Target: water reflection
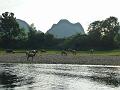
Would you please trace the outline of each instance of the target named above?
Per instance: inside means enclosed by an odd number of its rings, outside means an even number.
[[[91,73],[92,71],[92,76],[89,77],[90,79],[99,83],[112,86],[115,87],[119,87],[120,85],[120,73],[118,68],[116,67],[101,67],[103,68],[99,67],[93,67],[95,68],[91,67],[90,68]]]
[[[0,88],[6,88],[6,89],[7,90],[7,88],[9,88],[8,90],[12,90],[16,87],[20,87],[26,85],[30,85],[34,83],[34,77],[22,74],[22,72],[25,72],[23,71],[25,69],[22,69],[22,67],[20,67],[16,64],[0,64],[0,69],[1,67],[0,72]],[[23,70],[21,71],[20,69],[21,69]]]
[[[94,76],[89,77],[92,79],[90,80],[97,81],[99,83],[106,84],[107,85],[111,85],[115,87],[119,87],[120,85],[120,78],[112,77],[113,76],[108,77],[104,77]]]
[[[18,82],[18,78],[17,75],[13,75],[8,72],[1,72],[0,75],[0,84],[4,86],[2,87],[9,88],[14,88],[16,86],[15,83]]]
[[[68,90],[67,87],[69,85],[66,85],[66,81],[62,80],[64,79],[59,79],[59,80],[54,78],[54,83],[51,84],[51,90]]]
[[[0,64],[0,67],[7,67],[5,68],[9,67],[13,67],[17,65],[18,64],[11,64],[3,63],[5,64]]]
[[[73,65],[57,64],[51,65],[53,64],[0,64],[0,89],[17,90],[22,90],[20,89],[27,90],[91,90],[89,89],[96,90],[120,90],[120,67],[109,67],[95,66],[91,66]],[[103,88],[100,88],[101,87]]]

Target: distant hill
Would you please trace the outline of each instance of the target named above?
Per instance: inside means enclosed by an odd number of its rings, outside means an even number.
[[[65,19],[60,20],[57,24],[52,24],[54,25],[50,28],[52,29],[50,29],[45,33],[48,33],[54,35],[55,38],[66,38],[71,36],[74,35],[79,34],[77,33],[85,34],[84,30],[81,24],[80,23],[76,23],[74,24]]]
[[[26,22],[25,21],[20,19],[16,19],[16,20],[19,25],[19,26],[21,29],[24,28],[26,35],[29,31],[30,25]],[[36,31],[39,33],[44,33],[42,31],[38,30]]]
[[[26,33],[30,32],[29,31],[29,27],[30,27],[28,23],[20,19],[18,19],[16,20],[19,25],[19,26],[21,29],[24,28]]]

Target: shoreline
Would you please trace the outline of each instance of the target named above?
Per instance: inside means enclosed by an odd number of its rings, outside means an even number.
[[[24,54],[2,54],[4,55],[0,55],[0,63],[14,63],[29,64],[71,64],[86,65],[107,65],[120,66],[120,56],[112,56],[96,55],[78,55],[74,56],[74,55],[63,56],[59,54],[44,54],[35,56],[33,60],[30,57],[28,61],[27,62],[26,55]]]

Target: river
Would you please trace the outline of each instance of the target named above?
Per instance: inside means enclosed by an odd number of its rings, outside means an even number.
[[[81,65],[63,64],[14,64],[6,64],[2,63],[4,64],[0,64],[0,90],[120,90],[120,67],[118,66],[112,66],[94,65]]]

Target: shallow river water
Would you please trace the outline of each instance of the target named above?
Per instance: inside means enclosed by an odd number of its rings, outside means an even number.
[[[118,66],[113,66],[87,65],[81,65],[63,64],[0,64],[0,90],[120,90],[120,67]]]

